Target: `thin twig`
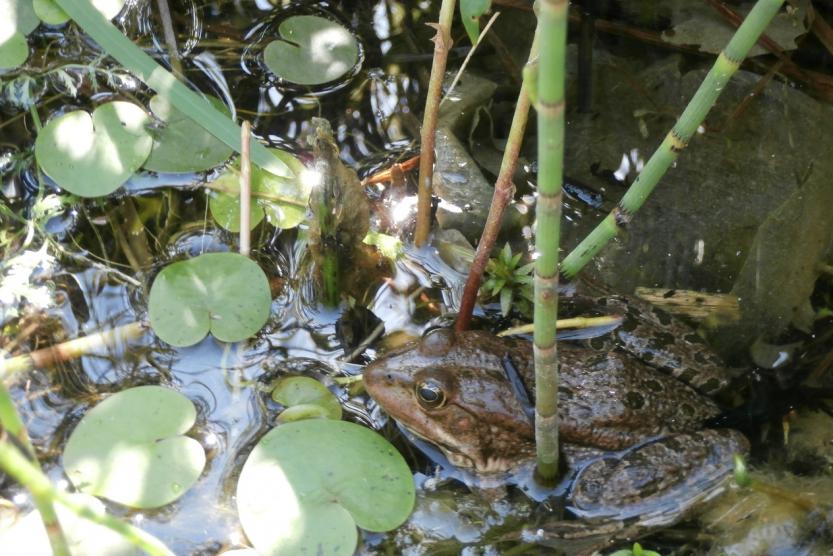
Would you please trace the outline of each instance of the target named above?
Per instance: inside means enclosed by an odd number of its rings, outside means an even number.
[[[473,47],[469,51],[463,61],[455,76],[440,102],[440,106],[448,99],[459,81],[473,55],[495,21],[500,14],[500,12],[495,12],[484,27]]]
[[[421,149],[420,168],[418,182],[418,199],[417,220],[414,241],[417,247],[423,246],[427,241],[431,226],[431,206],[435,137],[442,86],[446,67],[448,52],[452,44],[450,31],[456,0],[442,0],[438,24],[428,24],[438,30],[433,39],[435,44],[433,61],[426,102],[421,135]]]

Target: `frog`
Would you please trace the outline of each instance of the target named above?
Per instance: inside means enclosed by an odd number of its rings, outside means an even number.
[[[560,381],[558,388],[559,433],[564,457],[570,466],[568,508],[575,517],[668,525],[679,520],[699,503],[722,492],[733,469],[733,455],[749,452],[749,442],[741,432],[727,428],[708,428],[705,424],[722,412],[711,396],[729,383],[721,361],[688,326],[643,303],[639,309],[632,299],[609,297],[597,302],[621,310],[623,324],[601,341],[558,342]],[[364,369],[364,387],[375,402],[409,434],[437,448],[451,465],[482,477],[505,475],[535,459],[534,420],[529,404],[534,385],[533,348],[529,341],[497,337],[485,331],[456,331],[447,327],[428,331],[423,337],[379,357]]]

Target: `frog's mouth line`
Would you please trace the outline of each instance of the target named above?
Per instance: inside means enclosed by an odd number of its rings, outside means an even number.
[[[437,464],[458,467],[460,467],[450,463],[447,453],[459,454],[467,459],[471,461],[467,456],[449,446],[427,438],[408,426],[399,421],[395,421],[400,430],[406,437],[410,441],[430,459]]]

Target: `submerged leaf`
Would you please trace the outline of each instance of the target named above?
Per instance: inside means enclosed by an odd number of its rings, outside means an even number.
[[[201,125],[172,106],[167,98],[157,94],[150,101],[150,108],[156,116],[165,122],[165,126],[155,133],[151,153],[144,165],[146,169],[158,172],[192,172],[206,170],[222,164],[232,155],[233,150],[211,134]],[[206,96],[207,100],[221,112],[228,114],[228,110],[220,100],[214,97]]]
[[[286,174],[296,177],[287,178],[273,174],[256,166],[251,167],[251,189],[253,197],[250,207],[250,228],[252,229],[266,216],[268,222],[277,228],[286,229],[293,228],[302,222],[306,216],[307,205],[310,194],[310,185],[298,178],[300,162],[289,153],[275,149],[270,149],[284,166]],[[239,232],[240,221],[239,180],[239,161],[230,167],[208,186],[217,191],[210,197],[209,204],[212,216],[219,225],[232,232]]]
[[[310,418],[324,418],[338,420],[342,418],[342,408],[336,396],[326,387],[318,381],[312,378],[304,376],[291,376],[280,379],[276,384],[272,392],[272,398],[288,408],[277,418],[282,422],[286,422]]]

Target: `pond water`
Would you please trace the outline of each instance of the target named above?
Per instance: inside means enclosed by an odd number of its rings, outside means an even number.
[[[452,321],[459,304],[467,266],[462,237],[475,244],[489,203],[535,22],[528,2],[494,2],[501,13],[446,107],[438,150],[437,219],[446,232],[422,250],[412,245],[416,171],[406,173],[404,186],[370,184],[371,228],[405,240],[397,260],[377,259],[347,288],[351,299],[332,309],[319,304],[307,247],[308,224],[282,231],[263,222],[252,232],[253,258],[267,274],[273,298],[268,322],[251,341],[227,344],[208,337],[192,347],[169,347],[151,332],[46,370],[29,371],[7,382],[46,472],[54,484],[68,485],[60,459],[65,443],[82,416],[105,395],[138,385],[164,384],[182,393],[197,406],[197,423],[191,434],[206,450],[208,464],[196,484],[177,501],[158,510],[138,511],[108,502],[107,509],[156,536],[176,554],[212,554],[247,544],[236,511],[235,488],[244,461],[282,409],[265,390],[279,376],[301,374],[319,379],[340,398],[346,419],[384,432],[405,455],[415,474],[418,507],[404,527],[389,533],[360,533],[358,553],[547,553],[551,549],[524,544],[523,528],[546,527],[554,512],[516,489],[488,494],[441,477],[366,394],[335,379],[355,375],[391,343]],[[830,418],[823,399],[829,391],[833,325],[833,190],[827,181],[833,173],[833,110],[829,86],[833,57],[806,27],[806,4],[780,24],[797,28],[800,48],[772,81],[762,82],[775,58],[761,55],[742,67],[686,151],[630,225],[584,271],[585,277],[618,294],[654,287],[662,299],[686,290],[735,300],[694,323],[732,368],[736,387],[721,400],[753,442],[751,461],[758,481],[803,494],[813,511],[773,494],[732,492],[698,522],[690,521],[642,541],[651,548],[734,553],[823,553],[831,537],[824,497],[831,484]],[[118,99],[148,105],[150,92],[74,26],[40,26],[28,36],[31,54],[23,68],[0,72],[0,173],[3,189],[0,198],[0,320],[3,330],[0,348],[14,355],[147,318],[148,287],[164,265],[206,252],[237,251],[237,237],[213,223],[203,185],[220,172],[182,174],[140,171],[108,198],[69,199],[36,168],[33,152],[38,125],[64,113]],[[423,104],[431,65],[432,37],[439,1],[347,0],[340,2],[171,2],[170,10],[184,74],[193,87],[227,101],[263,141],[311,163],[311,118],[330,121],[341,160],[364,178],[417,154]],[[578,86],[578,25],[574,20],[569,48],[564,255],[615,206],[706,74],[715,55],[664,42],[663,30],[697,44],[721,25],[714,18],[677,6],[655,11],[649,2],[614,2],[599,15],[592,51],[592,90]],[[359,62],[342,77],[321,86],[294,86],[269,74],[262,51],[287,17],[314,14],[342,23],[359,38]],[[514,179],[518,190],[499,243],[530,257],[536,181],[535,126],[531,123]],[[166,59],[166,41],[156,2],[133,2],[114,20],[131,40],[159,60]],[[0,525],[32,506],[26,491],[0,473],[0,495],[11,503],[1,511]],[[479,327],[495,330],[529,319],[519,309],[505,317],[494,298],[477,310]],[[448,69],[457,71],[470,48],[462,26],[456,22]],[[347,358],[380,321],[388,337]],[[752,530],[735,525],[759,519],[772,525]],[[814,16],[833,22],[833,11],[818,5]]]

